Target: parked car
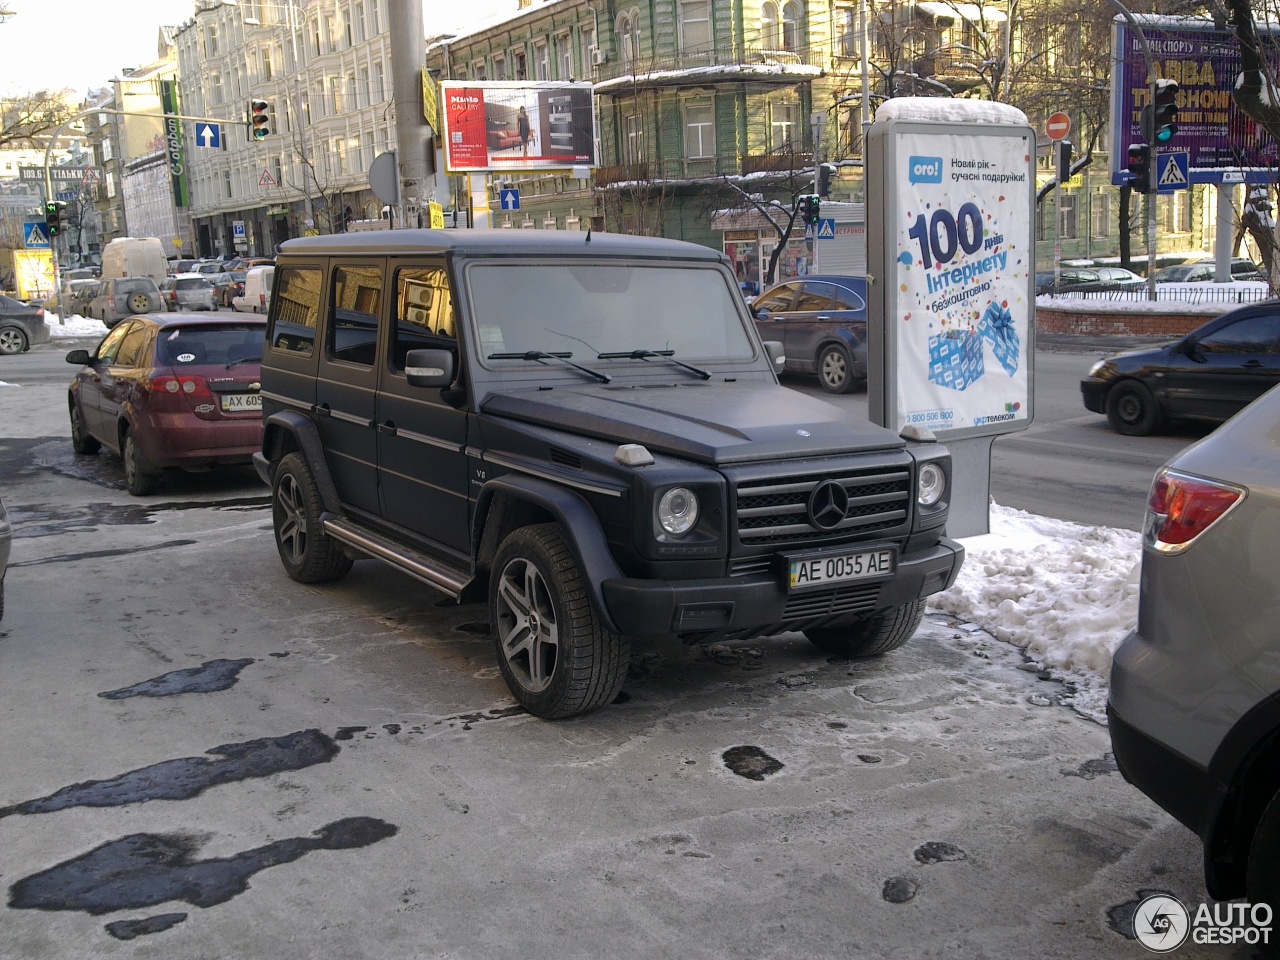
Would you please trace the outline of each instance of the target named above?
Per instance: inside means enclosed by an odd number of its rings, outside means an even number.
[[[247,312],[264,314],[268,313],[275,267],[272,265],[250,266],[245,273],[242,295],[233,297],[232,306],[238,312]]]
[[[1145,350],[1122,353],[1095,363],[1080,385],[1085,409],[1104,414],[1119,433],[1132,436],[1149,434],[1167,420],[1223,421],[1280,382],[1280,300],[1268,300],[1234,309],[1170,344]]]
[[[219,281],[216,286],[215,291],[218,307],[233,308],[235,298],[243,296],[245,283],[246,271],[242,270],[235,270],[219,275]]]
[[[8,296],[0,295],[0,355],[15,355],[26,351],[34,344],[46,342],[49,338],[49,330],[44,321],[45,311],[42,306],[26,304]]]
[[[1044,271],[1035,273],[1036,295],[1049,294],[1055,292],[1076,292],[1085,288],[1098,288],[1102,282],[1100,274],[1094,268],[1070,267],[1061,267],[1056,276],[1054,271]]]
[[[4,608],[4,581],[11,549],[12,533],[12,525],[5,508],[2,500],[0,500],[0,620],[3,620]]]
[[[1231,280],[1262,280],[1266,279],[1259,267],[1253,262],[1245,258],[1231,258],[1230,263]],[[1216,279],[1216,260],[1211,257],[1204,257],[1189,261],[1189,264],[1200,266],[1208,265],[1213,269],[1211,279]]]
[[[206,310],[211,311],[217,308],[214,286],[208,277],[200,274],[186,274],[167,278],[159,287],[165,310],[169,312],[185,310]]]
[[[135,316],[115,327],[93,351],[72,350],[66,360],[82,367],[70,386],[69,405],[73,449],[78,454],[94,454],[103,445],[122,457],[129,492],[137,496],[154,492],[166,467],[201,470],[220,465],[249,463],[261,440],[260,364],[264,339],[264,320],[249,317],[230,319],[158,315]]]
[[[940,444],[911,441],[777,383],[777,349],[760,343],[725,255],[690,242],[596,233],[588,244],[564,231],[401,230],[286,240],[277,261],[267,350],[262,366],[264,437],[254,465],[270,488],[277,550],[287,575],[305,584],[336,580],[350,571],[354,557],[373,556],[453,597],[487,600],[497,668],[518,703],[541,718],[563,718],[610,704],[623,684],[632,647],[653,638],[705,641],[798,630],[829,656],[877,657],[907,642],[919,626],[927,596],[948,587],[960,569],[964,548],[943,535],[949,509],[950,455]]]
[[[865,383],[867,374],[866,331],[866,277],[816,275],[788,280],[768,289],[752,302],[751,308],[761,340],[783,342],[786,371],[816,373],[820,385],[830,393],[846,393]]]
[[[111,278],[100,281],[98,289],[88,306],[90,318],[100,319],[108,328],[112,328],[126,317],[149,312],[157,312],[163,309],[160,293],[156,283],[150,277],[130,277],[126,278]]]
[[[96,295],[100,284],[98,280],[76,282],[80,284],[73,289],[69,302],[69,313],[88,316],[89,304]]]
[[[68,316],[76,312],[80,301],[77,296],[77,292],[91,288],[96,288],[98,281],[91,279],[69,279],[64,276],[60,292],[57,301],[58,312],[64,316]]]
[[[176,276],[189,273],[194,272],[196,265],[201,262],[197,259],[177,259],[169,261],[168,270],[170,276]]]
[[[1121,289],[1128,287],[1139,287],[1146,284],[1146,278],[1124,267],[1108,266],[1096,266],[1089,269],[1097,275],[1099,283],[1107,287],[1117,287]]]
[[[1137,625],[1114,653],[1107,717],[1115,760],[1123,776],[1203,840],[1207,893],[1218,901],[1244,897],[1255,904],[1280,903],[1280,626],[1280,390],[1272,389],[1202,440],[1183,451],[1156,473],[1146,509]]]

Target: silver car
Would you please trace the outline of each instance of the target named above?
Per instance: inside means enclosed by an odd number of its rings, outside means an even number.
[[[1280,386],[1263,395],[1213,432],[1172,459],[1155,475],[1146,512],[1137,628],[1124,639],[1113,659],[1108,714],[1115,759],[1124,777],[1203,839],[1207,891],[1216,901],[1245,896],[1251,901],[1280,907],[1280,644]]]
[[[209,277],[199,274],[183,274],[166,278],[159,287],[165,311],[202,310],[212,311],[217,309],[214,286]]]
[[[138,314],[161,312],[162,308],[161,296],[155,281],[148,277],[133,277],[129,278],[109,278],[101,281],[96,294],[88,306],[89,316],[103,321],[108,328],[112,328],[123,319]]]

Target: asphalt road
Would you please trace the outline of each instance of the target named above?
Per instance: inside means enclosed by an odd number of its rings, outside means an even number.
[[[88,957],[559,960],[566,958],[1139,958],[1148,954],[1126,935],[1125,917],[1149,890],[1169,891],[1193,907],[1204,900],[1198,840],[1120,779],[1109,757],[1107,730],[1071,711],[1064,685],[1043,679],[1018,651],[968,626],[934,614],[909,644],[882,659],[855,663],[822,656],[798,633],[697,649],[663,644],[638,648],[619,702],[588,716],[549,724],[516,709],[497,674],[483,606],[460,606],[373,561],[360,561],[342,583],[305,587],[286,578],[274,548],[266,492],[250,469],[171,478],[155,497],[129,497],[117,458],[73,455],[66,425],[64,344],[0,363],[0,490],[17,528],[0,633],[0,959]],[[1187,944],[1179,958],[1246,956]]]

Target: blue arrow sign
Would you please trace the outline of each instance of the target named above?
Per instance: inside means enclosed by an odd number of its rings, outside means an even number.
[[[520,209],[520,198],[518,189],[514,188],[505,188],[500,191],[500,202],[501,208],[505,211],[516,211]]]
[[[219,124],[204,122],[196,123],[196,138],[197,144],[203,147],[220,148],[221,144],[221,132]]]
[[[47,233],[45,225],[41,222],[25,222],[23,226],[25,247],[29,249],[50,248],[50,239]]]
[[[835,222],[834,218],[820,218],[818,222],[816,235],[817,239],[834,239],[835,235]]]

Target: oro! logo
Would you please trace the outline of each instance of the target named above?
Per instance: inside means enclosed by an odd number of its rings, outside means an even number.
[[[931,183],[940,184],[942,180],[943,161],[941,157],[910,156],[908,162],[909,182],[913,184],[922,183]]]
[[[1174,897],[1166,894],[1158,894],[1147,897],[1138,904],[1133,917],[1134,936],[1142,946],[1155,953],[1168,953],[1180,947],[1186,941],[1190,927],[1190,915],[1182,903]]]

